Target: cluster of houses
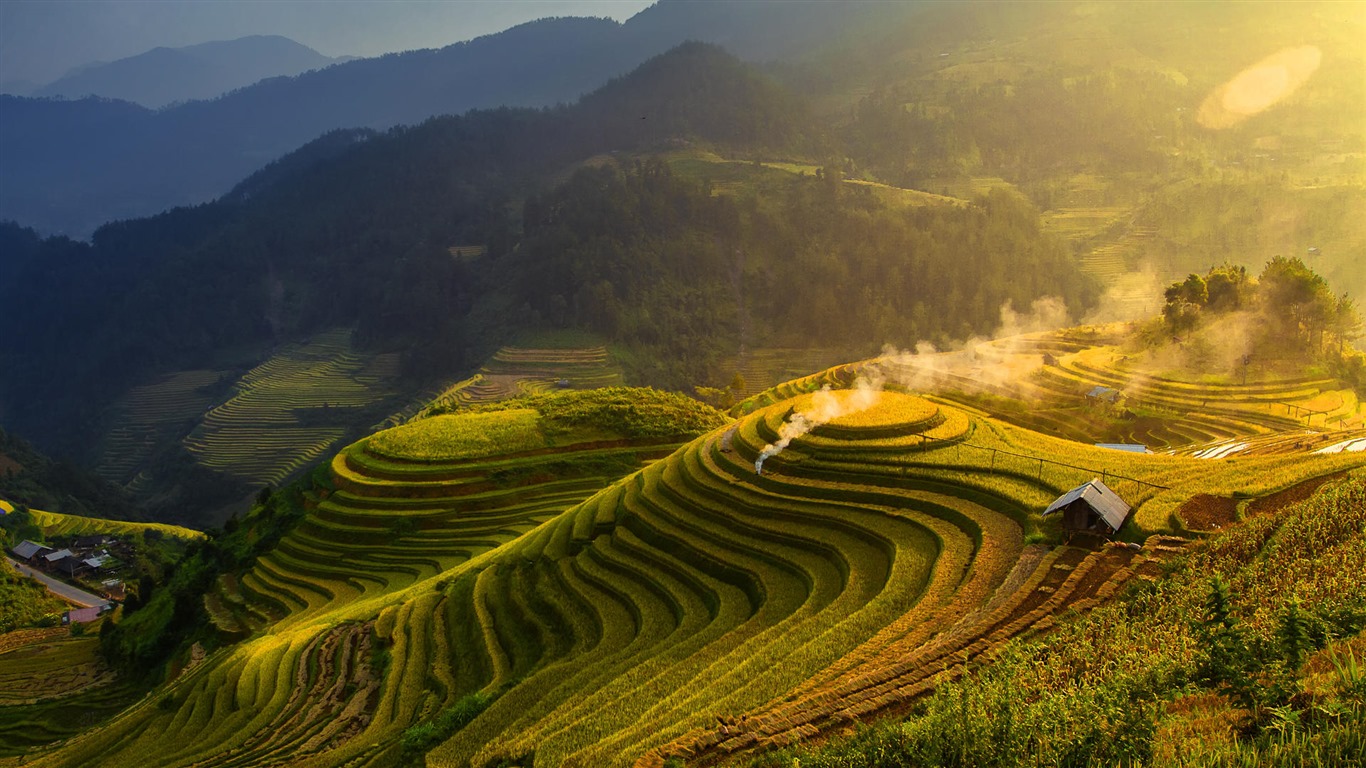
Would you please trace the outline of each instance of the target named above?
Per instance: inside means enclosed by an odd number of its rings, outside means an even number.
[[[106,534],[95,534],[76,537],[68,546],[56,549],[27,539],[11,548],[11,552],[17,561],[44,572],[71,580],[83,579],[100,583],[105,598],[118,599],[123,597],[123,582],[112,575],[124,564],[109,549],[117,549],[119,543]]]

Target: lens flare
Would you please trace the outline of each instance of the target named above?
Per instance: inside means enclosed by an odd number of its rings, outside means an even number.
[[[1202,126],[1213,129],[1229,128],[1285,99],[1306,82],[1322,62],[1322,52],[1317,46],[1306,45],[1284,49],[1245,69],[1228,82],[1215,89],[1205,100],[1200,108],[1197,118]]]

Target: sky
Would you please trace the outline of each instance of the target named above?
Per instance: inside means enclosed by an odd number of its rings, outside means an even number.
[[[651,4],[654,0],[0,0],[0,83],[22,81],[42,85],[85,63],[125,58],[159,46],[176,47],[259,34],[283,35],[331,57],[347,55],[369,57],[395,51],[440,47],[509,28],[523,22],[551,16],[608,17],[623,21]]]

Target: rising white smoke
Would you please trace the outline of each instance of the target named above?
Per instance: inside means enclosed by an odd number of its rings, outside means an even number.
[[[1027,335],[1068,327],[1070,320],[1065,303],[1057,297],[1044,297],[1032,302],[1028,312],[1018,312],[1008,300],[1000,308],[1000,324],[989,337],[976,336],[944,352],[925,340],[917,343],[914,350],[900,350],[890,344],[884,347],[881,359],[888,377],[900,386],[915,391],[930,391],[941,388],[963,389],[1004,387],[1024,379],[1043,364],[1042,354],[1033,352]]]
[[[885,378],[877,367],[869,367],[856,381],[852,390],[838,395],[827,385],[813,395],[809,406],[793,415],[780,427],[778,440],[765,446],[755,463],[756,474],[761,474],[764,462],[787,448],[793,440],[804,435],[819,426],[844,416],[866,410],[876,404],[880,398]]]

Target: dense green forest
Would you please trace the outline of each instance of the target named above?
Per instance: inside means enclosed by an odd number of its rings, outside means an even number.
[[[1077,315],[1095,299],[1095,286],[1076,271],[1064,246],[1040,233],[1037,212],[1026,199],[1001,190],[969,206],[894,208],[880,202],[870,191],[842,184],[834,171],[793,184],[780,198],[762,203],[709,196],[704,186],[675,178],[665,164],[652,162],[625,169],[585,169],[549,194],[527,200],[523,246],[508,258],[519,300],[533,323],[587,327],[639,352],[655,368],[636,372],[672,388],[721,378],[720,360],[744,344],[843,347],[855,355],[874,352],[885,340],[948,339],[990,332],[999,321],[1003,303],[1025,306],[1042,295],[1062,296]]]
[[[88,471],[65,461],[55,460],[41,453],[27,442],[0,428],[0,498],[26,507],[65,514],[119,520],[144,520],[145,516],[124,491],[102,480]]]

